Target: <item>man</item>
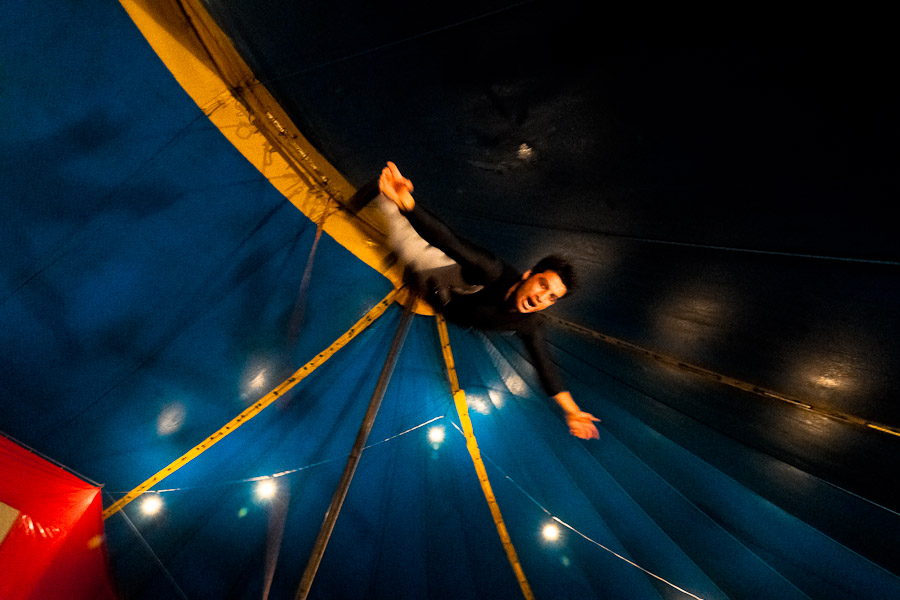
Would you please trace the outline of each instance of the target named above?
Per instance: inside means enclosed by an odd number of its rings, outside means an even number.
[[[413,183],[403,176],[395,164],[388,162],[379,179],[380,195],[374,200],[387,219],[389,244],[401,261],[405,263],[420,285],[431,292],[430,303],[450,321],[459,325],[484,329],[515,331],[524,342],[534,363],[545,391],[562,409],[571,434],[583,439],[598,439],[599,434],[594,422],[600,420],[580,409],[564,386],[551,359],[543,333],[543,318],[537,313],[551,306],[574,288],[575,280],[571,266],[563,259],[553,256],[541,260],[530,270],[520,273],[488,251],[459,238],[441,221],[417,205],[412,195]]]

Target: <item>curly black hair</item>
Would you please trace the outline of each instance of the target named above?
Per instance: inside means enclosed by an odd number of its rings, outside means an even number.
[[[532,273],[540,273],[548,271],[556,272],[559,276],[562,282],[566,287],[567,293],[571,293],[577,286],[577,280],[574,269],[570,262],[561,256],[557,255],[550,255],[543,258],[534,265],[531,270]]]

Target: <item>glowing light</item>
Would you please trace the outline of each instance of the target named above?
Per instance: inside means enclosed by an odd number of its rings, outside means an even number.
[[[256,493],[257,497],[263,500],[267,500],[273,498],[277,492],[277,485],[273,479],[266,479],[258,483],[256,487]]]
[[[695,351],[703,346],[717,332],[728,333],[731,329],[730,323],[733,317],[733,307],[740,303],[734,301],[735,291],[729,287],[727,278],[719,278],[712,281],[684,281],[660,296],[663,300],[654,312],[655,334],[660,343],[670,347],[672,354],[679,355],[691,350]]]
[[[468,407],[478,413],[484,415],[490,414],[491,407],[488,401],[483,397],[474,393],[466,395]]]
[[[242,507],[238,512],[237,516],[239,517],[237,518],[243,518],[247,515],[249,511],[246,507]]]
[[[553,523],[548,523],[550,524],[545,525],[542,531],[542,534],[545,540],[550,541],[556,541],[560,535],[560,531],[557,525]]]
[[[163,504],[161,497],[157,494],[146,496],[141,505],[141,509],[144,514],[148,516],[153,516],[157,514],[161,511]]]
[[[170,435],[180,430],[185,421],[186,411],[184,405],[178,402],[174,402],[163,407],[158,416],[156,422],[157,435],[164,436]]]
[[[526,143],[521,143],[517,151],[517,157],[523,160],[528,160],[533,158],[534,151],[533,148]]]
[[[436,426],[429,429],[428,434],[428,438],[430,442],[434,445],[439,445],[444,441],[445,437],[445,431],[443,426]]]
[[[836,377],[831,376],[827,375],[819,376],[816,381],[820,386],[828,388],[836,388],[841,386],[841,381]]]
[[[263,355],[251,357],[245,365],[240,380],[240,392],[242,401],[246,403],[251,403],[257,399],[261,393],[265,392],[268,386],[272,384],[272,378],[276,369],[274,368],[275,361],[270,357]]]
[[[504,394],[498,391],[494,390],[488,390],[488,395],[493,405],[498,409],[502,409],[505,403],[505,399]]]
[[[102,546],[103,542],[103,537],[100,535],[95,535],[89,539],[87,543],[87,547],[92,550],[96,549]]]
[[[266,381],[266,376],[267,370],[263,368],[258,374],[249,381],[248,386],[253,390],[259,390],[265,385]]]

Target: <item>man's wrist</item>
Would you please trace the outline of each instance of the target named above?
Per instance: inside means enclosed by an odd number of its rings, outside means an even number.
[[[561,407],[566,414],[571,414],[581,412],[580,409],[568,391],[564,391],[558,393],[553,396],[558,405]]]

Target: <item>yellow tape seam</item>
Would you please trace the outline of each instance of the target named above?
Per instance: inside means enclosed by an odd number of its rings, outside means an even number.
[[[228,141],[280,192],[313,222],[321,223],[325,232],[372,268],[383,274],[397,287],[402,287],[403,267],[391,255],[384,243],[385,229],[383,218],[373,204],[353,215],[341,203],[355,192],[354,188],[346,179],[302,134],[265,86],[261,84],[228,37],[209,14],[201,0],[118,0],[160,59],[184,90]]]
[[[900,437],[900,428],[874,422],[849,414],[823,407],[818,407],[788,396],[735,378],[720,374],[706,368],[684,362],[611,336],[594,331],[586,327],[548,315],[551,321],[579,333],[648,357],[657,362],[732,387],[767,398],[777,400],[817,414],[826,417]]]
[[[458,379],[452,354],[445,320],[441,314],[437,312],[436,319],[440,341],[446,365],[454,402],[466,440],[466,446],[472,459],[474,467],[501,541],[524,597],[528,600],[534,600],[534,596],[520,563],[492,489],[477,443],[468,410],[464,391],[459,388]]]
[[[393,289],[389,294],[346,332],[327,348],[260,399],[203,441],[129,492],[124,496],[104,510],[102,515],[104,520],[116,513],[132,501],[223,439],[242,425],[251,419],[310,374],[382,315],[399,291]]]

